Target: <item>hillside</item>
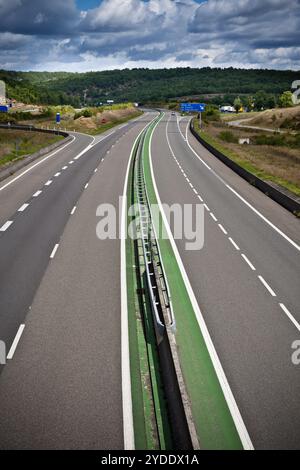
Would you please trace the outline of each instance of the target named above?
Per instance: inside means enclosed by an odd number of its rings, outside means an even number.
[[[61,104],[71,104],[76,107],[84,104],[91,105],[111,99],[122,101],[135,101],[144,102],[165,101],[173,98],[185,96],[230,95],[235,96],[239,94],[253,94],[260,90],[275,96],[290,88],[293,81],[299,78],[299,72],[291,71],[233,69],[207,68],[197,69],[189,68],[161,69],[152,70],[148,69],[130,69],[84,73],[50,72],[22,72],[0,71],[0,78],[8,83],[8,95],[26,103]]]
[[[264,111],[260,113],[251,119],[247,119],[247,124],[264,128],[269,128],[273,129],[284,128],[294,130],[300,130],[300,106],[296,106],[292,108],[272,109]]]

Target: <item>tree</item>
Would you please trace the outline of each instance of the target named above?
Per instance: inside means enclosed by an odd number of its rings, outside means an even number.
[[[237,97],[234,101],[234,107],[236,111],[236,113],[238,113],[242,106],[242,102],[240,98],[241,97]]]
[[[288,91],[285,91],[279,98],[279,106],[283,108],[290,107],[294,106],[293,105],[293,101],[292,96],[293,98],[292,92]]]

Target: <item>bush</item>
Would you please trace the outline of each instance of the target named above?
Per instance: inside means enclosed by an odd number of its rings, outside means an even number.
[[[219,134],[219,138],[224,141],[230,143],[238,143],[238,139],[231,131],[225,130],[227,131],[223,131]]]
[[[287,145],[286,139],[284,135],[279,134],[276,134],[272,135],[263,135],[255,136],[253,139],[254,144],[259,145],[263,145],[282,146]]]
[[[204,122],[215,121],[219,121],[220,119],[220,113],[218,107],[213,105],[207,105],[205,110],[202,114],[202,118]]]

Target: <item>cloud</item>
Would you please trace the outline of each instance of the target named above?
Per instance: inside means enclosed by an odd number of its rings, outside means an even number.
[[[75,0],[0,0],[0,66],[5,68],[51,70],[67,70],[82,71],[121,67],[228,66],[300,69],[300,57],[298,43],[298,38],[300,27],[300,0],[209,0],[202,2],[194,0],[100,0],[96,8],[81,10],[76,6]]]

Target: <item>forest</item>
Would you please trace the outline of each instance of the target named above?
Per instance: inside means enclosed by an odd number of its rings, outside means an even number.
[[[231,105],[237,95],[252,95],[258,92],[263,92],[271,102],[275,102],[284,91],[291,89],[292,82],[300,78],[300,72],[285,70],[248,69],[220,68],[188,68],[158,69],[129,69],[80,73],[58,72],[23,72],[0,70],[0,80],[4,80],[7,85],[7,96],[26,103],[39,104],[69,104],[75,107],[100,105],[110,99],[120,102],[138,102],[142,103],[165,102],[171,102],[177,99],[201,99],[217,104],[227,103]]]

